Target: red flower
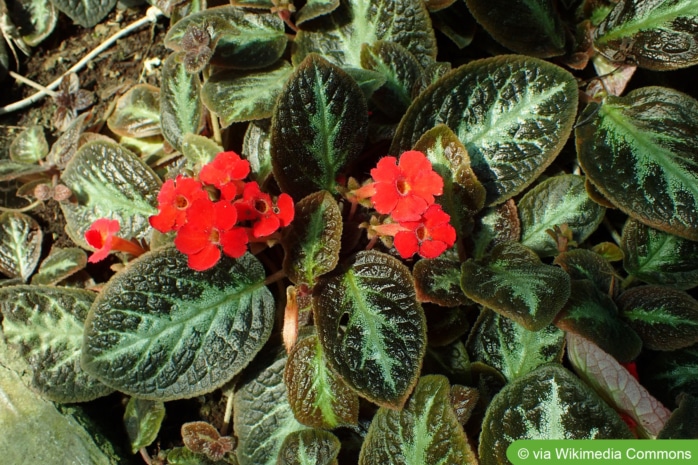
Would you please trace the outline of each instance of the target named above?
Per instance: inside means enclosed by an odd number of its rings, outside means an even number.
[[[89,258],[87,262],[95,263],[100,261],[107,257],[111,251],[120,251],[129,253],[135,256],[141,255],[144,251],[143,247],[133,242],[114,235],[119,231],[120,227],[118,220],[113,220],[106,218],[101,218],[92,223],[89,229],[84,234],[85,239],[89,245],[97,249]]]
[[[241,194],[244,183],[242,181],[250,173],[250,163],[246,160],[242,160],[238,154],[232,151],[219,153],[213,161],[203,166],[199,174],[199,178],[203,183],[215,186],[221,191],[222,199],[231,201]]]
[[[399,224],[408,230],[396,232],[394,239],[394,245],[403,258],[408,258],[417,252],[424,258],[436,258],[455,243],[456,237],[456,230],[449,224],[450,216],[441,209],[440,205],[432,204],[424,213],[419,221],[404,221]]]
[[[443,179],[433,170],[430,162],[423,153],[416,151],[409,151],[402,154],[398,165],[395,157],[384,157],[378,162],[377,167],[371,170],[371,175],[375,181],[375,193],[372,197],[373,206],[380,214],[391,214],[396,221],[417,221],[430,205],[434,203],[434,196],[443,194]]]
[[[241,199],[235,202],[239,219],[243,221],[250,220],[254,222],[252,228],[252,233],[255,238],[265,237],[271,235],[281,227],[285,227],[293,220],[295,212],[292,198],[287,194],[283,193],[278,197],[276,202],[273,203],[270,195],[262,192],[256,182],[249,182],[244,187]]]
[[[149,221],[152,227],[163,233],[178,229],[185,223],[187,211],[193,203],[199,200],[208,200],[208,195],[203,189],[202,184],[194,179],[181,176],[177,176],[176,180],[167,180],[163,185],[158,196],[158,204],[159,214],[149,217]]]
[[[235,226],[237,219],[236,209],[228,201],[213,202],[207,199],[194,202],[187,214],[187,221],[179,230],[174,242],[177,249],[188,256],[188,267],[198,271],[203,271],[212,267],[217,263],[221,255],[220,246],[225,254],[237,259],[246,253],[248,239],[245,230]]]

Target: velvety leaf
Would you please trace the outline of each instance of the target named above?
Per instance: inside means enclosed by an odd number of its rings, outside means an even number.
[[[182,56],[175,53],[168,55],[162,66],[160,96],[160,121],[162,133],[167,142],[181,152],[182,148],[183,136],[189,133],[198,134],[203,124],[203,112],[204,108],[200,97],[201,83],[198,74],[189,74],[181,60]]]
[[[473,383],[470,360],[464,343],[460,340],[456,340],[450,344],[440,347],[428,346],[422,370],[422,374],[442,374],[447,376],[453,382],[470,385]]]
[[[580,377],[603,397],[611,400],[612,406],[621,412],[627,414],[637,422],[639,431],[642,437],[655,439],[666,422],[671,412],[658,401],[622,366],[610,355],[588,340],[569,332],[567,338],[567,351],[570,362]]]
[[[652,227],[693,240],[698,240],[698,170],[695,163],[695,146],[698,139],[698,101],[673,89],[658,87],[644,87],[630,92],[624,97],[607,97],[602,105],[591,104],[581,114],[580,121],[590,121],[576,128],[576,139],[579,162],[590,180],[613,204],[632,217]]]
[[[634,330],[621,319],[617,308],[614,302],[609,296],[598,289],[591,280],[572,280],[572,291],[568,301],[557,317],[555,324],[563,330],[577,334],[593,342],[621,362],[628,362],[636,358],[641,349],[642,341]]]
[[[76,23],[85,28],[91,28],[103,20],[116,4],[117,0],[52,0],[52,2],[58,9],[69,17]]]
[[[68,163],[76,153],[79,147],[80,139],[83,134],[91,122],[91,112],[86,112],[79,115],[71,122],[69,126],[58,138],[52,145],[47,158],[47,164],[51,166],[56,166],[59,168],[65,168]]]
[[[395,408],[402,406],[417,380],[426,344],[426,327],[424,313],[416,298],[409,269],[398,260],[385,254],[373,251],[365,251],[357,254],[351,267],[344,273],[321,282],[313,303],[314,317],[319,339],[329,365],[333,370],[341,375],[345,382],[362,396],[380,405]]]
[[[687,348],[669,352],[651,352],[643,355],[642,364],[638,365],[641,378],[650,391],[666,405],[671,406],[675,404],[678,395],[684,393],[698,398],[698,344]]]
[[[21,31],[22,35],[21,40],[31,47],[37,46],[53,32],[58,21],[58,10],[50,0],[21,0],[19,1],[10,3],[10,15],[12,20]]]
[[[293,61],[298,63],[311,53],[318,53],[333,63],[357,68],[361,67],[361,50],[364,43],[371,45],[378,41],[392,42],[407,48],[422,66],[426,66],[436,58],[436,42],[427,10],[422,0],[350,0],[340,5],[333,13],[318,19],[313,25],[313,30],[300,30],[294,42],[297,47],[294,52]]]
[[[570,73],[552,64],[535,58],[511,55],[473,61],[448,73],[422,93],[411,105],[397,129],[390,153],[400,153],[411,148],[424,133],[439,123],[447,124],[464,144],[470,158],[473,170],[487,191],[487,205],[500,203],[517,194],[534,181],[557,156],[571,132],[577,108],[578,94],[576,81]]]
[[[668,70],[691,66],[698,63],[698,6],[691,0],[628,0],[623,2],[619,2],[594,32],[594,47],[612,61],[629,61],[637,64],[641,67],[656,70]]]
[[[555,258],[554,263],[566,271],[570,276],[572,280],[580,280],[587,279],[593,282],[597,289],[610,296],[616,296],[619,285],[617,274],[608,261],[599,254],[586,249],[575,249],[561,253]]]
[[[550,0],[465,0],[469,10],[481,26],[497,41],[508,48],[522,54],[546,58],[565,54],[565,27],[554,2]]]
[[[432,302],[442,306],[453,307],[472,303],[465,295],[460,286],[460,263],[456,261],[443,258],[438,258],[434,259],[423,259],[416,262],[413,268],[413,273],[417,298],[421,302]]]
[[[309,0],[295,13],[295,24],[299,26],[306,22],[332,12],[340,5],[340,0]]]
[[[642,286],[629,289],[620,296],[617,303],[622,312],[622,316],[641,338],[644,346],[652,350],[675,350],[691,346],[698,343],[698,301],[685,292],[660,286]]]
[[[526,193],[518,203],[518,209],[521,219],[522,234],[521,243],[530,248],[542,256],[552,256],[558,253],[557,244],[545,230],[565,224],[572,230],[574,240],[579,244],[583,243],[596,229],[603,220],[605,209],[590,199],[585,190],[584,177],[575,175],[560,175],[545,180]]]
[[[229,436],[221,436],[216,428],[208,422],[202,421],[185,422],[181,427],[181,434],[184,445],[190,450],[197,453],[201,453],[211,460],[218,461],[222,460],[227,453],[233,450],[234,444],[234,439]]]
[[[624,256],[623,266],[629,275],[651,284],[659,284],[680,289],[689,289],[698,285],[698,243],[664,232],[653,229],[635,220],[629,220],[623,229],[621,245]]]
[[[429,86],[438,80],[451,70],[451,62],[434,62],[424,67],[423,71],[418,81],[412,89],[412,96],[413,100]]]
[[[290,64],[285,61],[281,61],[270,68],[256,71],[235,71],[229,70],[216,73],[204,84],[202,91],[202,99],[207,108],[218,115],[224,127],[233,123],[271,118],[276,101],[293,70]]]
[[[16,162],[31,164],[36,163],[46,157],[49,151],[49,147],[44,132],[43,127],[39,125],[35,125],[27,128],[14,138],[9,148],[9,153],[10,159]]]
[[[467,423],[475,409],[479,400],[479,394],[477,389],[473,387],[468,387],[456,384],[451,386],[450,399],[453,410],[460,424],[464,425]]]
[[[250,253],[236,260],[225,257],[214,267],[204,272],[197,272],[187,267],[187,257],[173,248],[162,248],[139,257],[108,282],[91,308],[86,322],[82,364],[85,370],[122,392],[142,398],[162,401],[192,397],[210,392],[224,384],[245,367],[269,337],[274,322],[274,300],[264,283],[265,273],[260,263]]]
[[[570,372],[558,364],[547,364],[507,385],[497,394],[487,409],[483,423],[479,446],[480,464],[485,465],[495,465],[510,463],[506,457],[506,450],[511,443],[520,439],[631,439],[632,435],[617,413],[613,410],[597,395]]]
[[[361,66],[365,69],[378,72],[385,77],[385,83],[373,93],[372,100],[383,112],[397,120],[403,115],[412,102],[411,91],[421,74],[421,67],[418,61],[405,47],[393,42],[378,41],[371,45],[363,43],[361,53]]]
[[[521,228],[517,206],[512,198],[499,206],[486,209],[475,224],[475,228],[473,234],[470,239],[474,242],[474,249],[472,253],[473,258],[480,259],[495,246],[501,243],[510,241],[517,242],[520,240]]]
[[[450,222],[459,234],[465,234],[471,228],[472,218],[484,207],[486,191],[471,168],[471,161],[466,149],[458,138],[449,127],[443,124],[439,124],[425,133],[415,144],[414,149],[423,152],[431,162],[434,169],[444,180],[443,194],[436,200],[451,217]]]
[[[243,157],[250,162],[251,178],[262,185],[272,172],[271,156],[270,151],[270,120],[250,121],[244,136],[242,151]]]
[[[176,447],[168,451],[166,456],[168,465],[230,465],[228,464],[238,465],[238,463],[234,457],[229,456],[224,459],[226,460],[214,461],[210,460],[205,454],[197,453],[191,451],[185,447]]]
[[[283,442],[275,465],[338,465],[337,459],[341,446],[339,439],[333,434],[327,431],[316,429],[311,430],[309,429],[290,433]]]
[[[343,223],[341,211],[337,203],[327,191],[320,191],[304,198],[295,205],[295,219],[285,233],[282,242],[285,253],[283,263],[283,268],[290,280],[295,284],[304,283],[312,287],[315,283],[318,277],[331,271],[336,267],[339,261]]]
[[[5,160],[0,160],[0,182],[16,179],[23,176],[46,171],[49,169],[45,166],[38,165],[34,163],[27,163],[4,159]]]
[[[266,12],[255,12],[227,5],[209,8],[189,15],[172,26],[168,32],[165,42],[167,47],[176,51],[184,50],[182,41],[190,27],[202,28],[209,35],[211,42],[215,44],[215,50],[210,62],[216,66],[229,67],[240,69],[256,69],[270,66],[280,58],[286,47],[287,41],[283,22],[278,15]]]
[[[111,131],[118,135],[138,138],[142,138],[161,134],[160,121],[160,89],[148,84],[136,84],[117,100],[116,105],[113,112],[107,120],[107,125]]]
[[[161,425],[165,415],[165,407],[163,402],[159,401],[139,399],[132,397],[129,400],[124,413],[124,423],[130,442],[132,453],[137,453],[139,449],[148,446],[155,441],[160,430]]]
[[[16,286],[0,289],[0,310],[3,316],[2,325],[4,336],[10,346],[16,349],[27,362],[32,375],[32,386],[44,397],[57,402],[83,402],[103,396],[111,392],[109,388],[84,371],[80,364],[83,324],[89,308],[95,298],[95,294],[84,290],[39,286]]]
[[[386,464],[416,465],[446,463],[469,465],[478,463],[475,454],[472,450],[451,406],[449,381],[445,376],[428,375],[421,378],[408,402],[403,409],[397,410],[381,407],[373,418],[361,450],[359,465]]]
[[[341,379],[331,371],[327,365],[322,348],[316,335],[312,335],[304,338],[295,344],[288,358],[284,374],[284,379],[286,386],[289,403],[297,420],[306,425],[312,427],[330,430],[340,426],[354,425],[358,424],[359,398]]]
[[[698,423],[695,422],[695,418],[698,418],[698,398],[690,395],[679,395],[678,408],[674,410],[664,426],[657,439],[694,439],[698,438]]]
[[[283,375],[287,357],[283,356],[278,358],[268,365],[254,373],[254,377],[240,386],[235,393],[233,411],[234,418],[233,423],[235,435],[239,441],[236,453],[240,465],[276,465],[278,456],[284,441],[289,434],[303,430],[307,428],[296,420],[287,398]]]
[[[87,265],[87,256],[84,250],[75,247],[69,248],[53,248],[50,253],[42,262],[36,274],[32,277],[31,284],[38,285],[53,285],[81,270]]]
[[[89,247],[84,238],[85,232],[95,220],[106,217],[118,220],[120,225],[119,237],[129,237],[144,238],[151,229],[148,220],[149,216],[157,214],[157,197],[161,184],[156,174],[135,155],[118,144],[94,140],[83,145],[67,165],[61,177],[62,183],[69,187],[77,199],[77,203],[61,202],[60,205],[67,222],[66,230],[74,242],[85,248]]]
[[[437,11],[432,11],[431,16],[434,28],[439,31],[447,37],[461,50],[471,44],[478,29],[478,25],[464,2],[448,0],[451,4],[446,8],[441,9]]]
[[[26,282],[35,269],[39,261],[43,237],[43,233],[39,224],[31,217],[22,213],[7,211],[0,215],[0,272],[11,278],[20,278]]]
[[[319,190],[335,191],[337,177],[340,171],[356,159],[364,144],[368,122],[368,111],[362,92],[352,78],[338,67],[313,54],[299,65],[285,86],[274,109],[271,132],[271,150],[274,175],[282,190],[289,193],[297,200]]]
[[[470,318],[469,313],[479,311],[479,306],[474,305],[451,307],[446,308],[439,305],[431,304],[423,304],[427,323],[427,339],[430,346],[444,346],[452,343],[470,331]]]
[[[467,297],[517,322],[530,331],[537,331],[549,325],[570,296],[570,280],[568,275],[560,268],[544,264],[533,251],[516,242],[506,242],[495,247],[490,256],[478,261],[470,259],[462,265],[461,286]]]
[[[500,371],[510,382],[532,371],[539,366],[546,363],[560,360],[564,342],[564,332],[551,324],[537,331],[530,331],[508,318],[502,316],[488,309],[483,309],[468,338],[467,347],[471,361],[480,361]]]
[[[197,172],[201,169],[202,166],[210,162],[220,153],[225,149],[209,138],[194,134],[187,134],[183,136],[182,145],[182,154],[187,160],[189,166]]]

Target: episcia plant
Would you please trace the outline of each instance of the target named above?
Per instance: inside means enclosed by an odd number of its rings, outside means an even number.
[[[22,463],[29,449],[37,461],[87,454],[89,463],[124,463],[137,454],[151,464],[507,464],[507,447],[518,439],[696,438],[691,419],[698,413],[698,168],[698,100],[668,86],[641,86],[649,72],[662,71],[666,81],[698,62],[698,6],[694,0],[320,1],[235,0],[231,5],[209,7],[199,1],[159,4],[169,19],[159,85],[135,84],[114,100],[108,116],[84,112],[76,100],[62,109],[61,132],[50,145],[41,126],[29,127],[12,142],[9,160],[0,160],[0,179],[16,197],[5,202],[0,220],[0,270],[7,278],[1,286],[0,397],[14,407],[0,410],[1,447],[10,463]],[[53,450],[44,435],[67,430],[76,440]],[[86,416],[94,405],[110,407],[97,418]],[[62,91],[79,91],[71,77]]]

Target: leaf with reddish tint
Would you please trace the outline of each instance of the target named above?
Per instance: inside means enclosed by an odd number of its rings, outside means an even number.
[[[652,350],[675,350],[691,346],[698,343],[698,301],[683,291],[660,286],[643,286],[632,288],[624,292],[617,301],[622,313],[622,316],[639,335],[646,347]]]
[[[496,245],[504,242],[511,241],[515,242],[519,241],[521,233],[521,226],[518,214],[518,210],[513,198],[496,207],[491,207],[483,211],[476,222],[474,231],[472,235],[469,239],[473,242],[473,249],[472,256],[476,259],[480,259]]]
[[[209,423],[201,421],[184,423],[181,428],[182,438],[185,446],[193,452],[205,454],[209,458],[214,461],[221,460],[226,453],[231,451],[234,445],[233,438],[226,436],[220,436],[218,430]]]
[[[281,445],[276,464],[281,465],[337,465],[337,457],[340,451],[341,444],[338,438],[332,433],[318,429],[308,429],[290,433]]]
[[[472,304],[472,301],[465,296],[460,286],[460,264],[456,261],[444,258],[418,260],[413,269],[413,273],[418,300],[421,302],[431,302],[442,306],[451,307],[462,305]]]
[[[567,350],[569,359],[579,376],[599,393],[604,399],[610,399],[612,404],[617,410],[630,416],[638,423],[638,429],[644,437],[656,438],[667,420],[671,412],[656,399],[622,366],[610,355],[588,340],[572,333],[567,333]]]
[[[600,255],[587,249],[576,249],[561,253],[555,258],[554,263],[564,269],[570,276],[572,280],[576,280],[587,279],[592,281],[599,290],[608,295],[615,295],[619,285],[617,274],[609,262]]]
[[[284,373],[284,380],[290,405],[297,420],[308,426],[325,429],[333,429],[339,426],[357,425],[358,421],[359,405],[359,397],[335,373],[330,370],[327,364],[317,337],[313,335],[305,338],[296,343],[289,355]]]
[[[137,84],[117,100],[114,111],[107,120],[107,125],[111,131],[118,135],[139,138],[144,138],[161,134],[160,121],[160,89],[148,84]]]
[[[479,399],[479,391],[475,388],[456,384],[451,386],[450,399],[453,410],[461,425],[465,425],[468,421],[477,406]]]

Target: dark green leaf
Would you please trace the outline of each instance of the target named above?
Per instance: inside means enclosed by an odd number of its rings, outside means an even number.
[[[13,139],[9,149],[9,153],[10,159],[16,162],[31,164],[36,163],[47,156],[49,149],[48,143],[45,137],[43,126],[35,125],[26,129]]]
[[[150,400],[138,399],[132,397],[126,406],[124,417],[124,424],[130,441],[132,453],[137,453],[139,449],[150,445],[156,438],[160,430],[161,424],[165,416],[165,407],[163,402]]]
[[[35,285],[53,285],[81,270],[87,265],[87,256],[83,249],[75,247],[62,249],[58,248],[52,249],[48,257],[43,260],[37,272],[32,278],[31,283]]]
[[[424,259],[417,261],[413,269],[413,272],[417,297],[420,302],[432,302],[442,306],[452,307],[473,303],[465,295],[460,286],[460,263],[454,260],[450,260],[445,258],[437,258],[435,259]]]
[[[623,266],[629,275],[651,284],[659,284],[682,289],[689,289],[698,285],[698,243],[664,232],[653,229],[635,220],[629,220],[623,230],[621,245],[624,256]]]
[[[364,97],[367,101],[370,99],[374,92],[386,83],[386,77],[382,74],[378,72],[359,68],[345,67],[342,69],[356,81],[363,93]]]
[[[691,347],[669,352],[649,352],[643,355],[642,364],[638,365],[643,382],[665,405],[670,406],[674,405],[679,394],[684,393],[698,398],[698,344]]]
[[[281,61],[271,67],[263,70],[249,71],[236,71],[228,70],[216,73],[204,84],[202,91],[202,100],[208,109],[217,114],[221,119],[223,126],[228,126],[233,123],[270,118],[272,114],[277,99],[293,70],[289,63],[285,61]]]
[[[546,58],[565,54],[565,27],[553,0],[466,0],[466,4],[474,17],[492,37],[507,48],[522,54]]]
[[[26,282],[34,271],[39,261],[43,237],[43,233],[39,224],[31,217],[21,213],[7,211],[0,215],[0,272],[11,278],[20,278]]]
[[[516,242],[505,242],[495,247],[490,256],[478,261],[470,259],[462,265],[461,286],[466,295],[471,299],[517,322],[530,331],[537,331],[549,325],[570,296],[570,280],[568,275],[560,268],[544,264],[533,251]]]
[[[107,120],[107,125],[111,131],[118,135],[139,138],[143,138],[161,134],[160,121],[160,89],[148,84],[137,84],[117,100],[114,111]]]
[[[272,329],[274,317],[274,300],[264,283],[265,273],[260,263],[250,253],[237,260],[225,257],[214,267],[204,272],[197,272],[187,267],[187,257],[173,248],[162,248],[142,256],[130,263],[124,271],[114,276],[104,288],[90,310],[86,323],[82,366],[89,372],[120,391],[142,398],[160,400],[187,398],[210,392],[225,383],[246,366],[266,341]]]
[[[72,19],[76,23],[85,28],[91,28],[103,20],[116,4],[118,0],[52,0],[52,3],[62,12]]]
[[[664,426],[657,439],[691,439],[695,440],[698,436],[698,423],[695,422],[695,418],[698,418],[698,398],[690,395],[679,395],[678,408],[674,410]]]
[[[607,260],[600,255],[587,249],[576,249],[561,253],[554,259],[554,264],[562,267],[570,276],[572,280],[578,280],[587,279],[592,281],[599,291],[610,296],[617,296],[618,282],[617,273]]]
[[[634,330],[621,319],[617,308],[613,300],[607,294],[600,291],[591,280],[572,280],[572,290],[569,300],[558,316],[555,323],[559,328],[579,335],[593,342],[621,362],[628,362],[636,358],[641,349],[642,341]]]
[[[210,138],[194,134],[187,134],[183,136],[182,145],[182,154],[187,160],[188,166],[196,172],[200,171],[202,166],[212,161],[219,153],[225,150]]]
[[[303,23],[332,12],[340,5],[340,0],[308,0],[295,15],[295,23],[298,27]]]
[[[27,163],[10,160],[0,160],[0,182],[11,180],[27,175],[47,171],[48,167],[35,164],[36,163]]]
[[[297,200],[319,190],[335,191],[337,177],[340,171],[356,159],[364,144],[368,125],[368,110],[362,93],[355,81],[338,67],[313,54],[300,64],[284,87],[274,111],[271,132],[271,150],[274,175],[281,188]]]
[[[539,366],[546,363],[560,360],[565,336],[564,332],[552,325],[547,326],[538,331],[530,331],[508,318],[502,316],[488,309],[484,309],[480,315],[468,338],[467,347],[471,361],[480,361],[500,371],[510,382],[532,371]]]
[[[108,394],[112,390],[82,370],[80,362],[83,326],[88,310],[95,297],[94,293],[84,290],[39,286],[16,286],[0,289],[0,309],[3,317],[2,324],[4,336],[8,343],[19,351],[20,355],[28,362],[32,375],[32,386],[47,398],[59,402],[81,402],[91,400]]]
[[[534,181],[555,158],[570,135],[576,114],[578,97],[576,81],[570,73],[550,63],[535,58],[508,55],[474,61],[448,73],[422,93],[411,105],[397,129],[390,153],[398,153],[411,149],[422,134],[441,122],[449,126],[466,147],[474,172],[487,191],[487,205],[500,203],[518,193]]]
[[[486,209],[475,224],[475,228],[473,234],[470,239],[474,242],[474,249],[472,255],[475,259],[480,259],[496,245],[508,241],[518,242],[520,238],[521,228],[517,206],[512,198],[499,206]]]
[[[431,13],[434,28],[442,33],[452,41],[459,49],[463,49],[471,44],[478,29],[476,21],[471,14],[464,2],[457,2],[449,0],[451,4],[446,8]]]
[[[292,432],[288,435],[284,441],[279,452],[276,465],[337,465],[337,457],[340,450],[341,444],[338,438],[330,432],[317,429]]]
[[[283,264],[283,268],[290,280],[295,284],[305,283],[313,287],[318,277],[331,271],[338,265],[343,223],[340,209],[333,197],[326,190],[309,195],[296,204],[294,221],[284,235],[282,242],[285,252]]]
[[[396,408],[403,404],[417,380],[426,345],[426,326],[423,310],[417,301],[409,269],[395,258],[379,252],[367,251],[358,253],[352,266],[343,274],[326,280],[318,285],[318,293],[313,302],[314,317],[320,341],[330,367],[342,376],[349,386],[358,391],[360,395],[380,405]]]
[[[594,32],[594,47],[604,55],[614,61],[626,61],[637,64],[641,67],[656,70],[667,70],[688,67],[698,63],[698,5],[692,0],[627,0],[617,3],[615,7]]]
[[[198,134],[203,124],[203,106],[200,95],[201,83],[197,74],[189,74],[181,61],[182,55],[181,54],[171,53],[164,62],[162,69],[162,81],[160,91],[160,120],[162,133],[165,138],[172,146],[181,152],[183,137],[189,133]]]
[[[31,47],[37,46],[53,32],[58,21],[59,12],[50,0],[21,0],[16,2],[10,2],[10,15],[12,20],[20,30],[22,35],[21,40]]]
[[[603,400],[571,373],[558,364],[547,364],[507,385],[496,395],[485,414],[479,447],[480,461],[481,465],[498,465],[509,462],[506,456],[506,450],[513,441],[521,439],[630,439],[632,435],[617,413],[608,406]]]
[[[470,313],[477,313],[480,307],[473,304],[446,308],[439,305],[431,304],[423,304],[424,309],[427,322],[427,339],[430,346],[433,347],[444,346],[452,343],[470,331]]]
[[[251,178],[256,181],[262,186],[271,173],[272,169],[270,149],[270,120],[250,121],[244,137],[242,151],[243,157],[250,162]]]
[[[587,176],[606,198],[630,216],[652,227],[693,240],[698,240],[698,170],[695,160],[695,147],[698,140],[698,101],[673,89],[658,87],[645,87],[633,91],[624,97],[607,97],[602,105],[591,104],[581,114],[580,121],[590,121],[577,127],[576,138],[579,161]]]
[[[629,289],[622,294],[617,302],[623,317],[638,334],[642,340],[645,347],[654,350],[674,350],[684,348],[698,343],[698,302],[688,294],[682,291],[659,286],[642,286]]]
[[[603,220],[605,209],[590,199],[585,191],[584,176],[568,175],[562,175],[549,178],[528,191],[518,203],[518,208],[521,219],[522,234],[521,243],[530,248],[542,256],[552,256],[558,253],[557,244],[546,230],[565,224],[572,230],[574,241],[581,245],[596,229]]]
[[[445,376],[429,375],[421,378],[408,402],[403,409],[397,410],[381,407],[373,418],[361,450],[359,465],[388,464],[420,465],[441,463],[469,465],[478,464],[477,459],[451,406],[449,381]]]

